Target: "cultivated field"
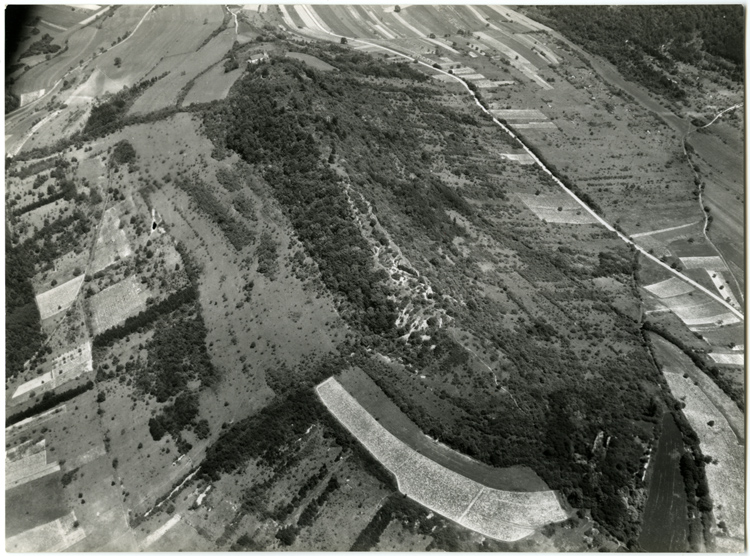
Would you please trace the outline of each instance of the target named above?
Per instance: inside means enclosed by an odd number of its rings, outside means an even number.
[[[38,526],[6,539],[6,550],[13,552],[60,552],[85,538],[86,534],[83,527],[79,526],[74,511],[65,516],[43,525]]]
[[[714,361],[719,364],[723,365],[744,366],[745,362],[745,355],[742,351],[738,353],[710,353],[709,356]]]
[[[364,371],[357,368],[350,368],[341,373],[336,380],[348,392],[352,393],[359,405],[368,413],[375,418],[382,427],[413,450],[433,461],[484,486],[505,491],[549,491],[547,484],[529,468],[520,466],[499,468],[490,466],[453,450],[423,433],[399,408]]]
[[[661,299],[675,297],[688,294],[696,289],[683,280],[676,277],[672,277],[665,280],[643,287],[650,293]]]
[[[223,64],[219,63],[202,75],[198,77],[186,96],[183,105],[188,106],[193,103],[199,103],[222,99],[226,97],[231,87],[242,74],[244,70],[241,68],[236,69],[229,72],[225,72]]]
[[[717,293],[723,298],[727,300],[732,306],[740,310],[743,308],[737,299],[728,280],[726,279],[725,274],[717,270],[707,270],[707,272],[716,289]]]
[[[181,62],[169,69],[170,73],[148,88],[135,102],[130,110],[130,114],[146,113],[161,109],[175,104],[180,91],[202,72],[217,64],[231,48],[234,40],[234,28],[229,28],[214,37],[202,48],[183,57]],[[160,75],[163,71],[167,71],[163,64],[172,62],[167,59],[162,63],[156,65],[153,70],[153,75]]]
[[[314,56],[302,53],[296,52],[287,52],[286,57],[299,60],[312,67],[318,70],[323,71],[331,71],[336,69],[336,68]]]
[[[595,224],[597,220],[589,213],[579,204],[569,196],[562,194],[542,194],[538,195],[522,194],[517,194],[522,202],[541,220],[552,223],[571,224]]]
[[[47,463],[47,455],[45,441],[43,440],[39,443],[24,447],[20,450],[9,451],[6,455],[5,476],[5,490],[13,488],[56,472],[60,470],[60,466],[57,461]]]
[[[705,467],[711,496],[714,502],[713,512],[717,523],[723,521],[726,525],[727,536],[739,539],[744,538],[744,524],[745,518],[744,507],[744,450],[724,416],[697,385],[689,377],[685,378],[682,374],[671,372],[665,367],[664,375],[675,398],[684,402],[685,406],[682,410],[700,440],[702,453],[711,457],[713,461]],[[720,536],[722,532],[716,528],[715,533]]]
[[[536,164],[532,156],[528,154],[513,154],[501,153],[500,156],[504,159],[511,161],[516,162],[521,165],[531,165]]]
[[[317,386],[317,391],[324,403],[334,415],[380,462],[396,476],[400,490],[421,504],[469,528],[498,540],[515,541],[532,534],[535,527],[552,522],[564,520],[566,516],[552,491],[528,493],[524,492],[508,492],[491,489],[446,468],[414,451],[382,427],[333,377]]]
[[[90,342],[85,342],[79,346],[57,357],[52,361],[50,371],[20,385],[14,393],[13,399],[27,393],[38,390],[47,391],[76,378],[84,373],[93,371],[91,347]]]
[[[52,289],[37,295],[36,300],[42,321],[60,312],[65,310],[74,302],[83,283],[85,276],[80,275]]]
[[[143,309],[150,294],[134,274],[127,278],[89,298],[88,302],[91,315],[92,335],[96,335],[120,323],[128,317],[136,314]]]
[[[720,256],[708,256],[706,257],[681,257],[680,260],[682,264],[687,270],[696,269],[704,269],[708,271],[726,271],[727,268]]]

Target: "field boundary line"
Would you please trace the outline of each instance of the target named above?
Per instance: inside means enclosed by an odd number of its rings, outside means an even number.
[[[695,221],[690,223],[668,228],[639,233],[630,235],[631,238],[635,238],[649,236],[668,232],[684,228],[695,225],[700,223],[702,221]]]
[[[483,484],[482,487],[472,500],[464,511],[458,519],[457,522],[460,524],[472,508],[482,494],[485,492],[486,488]]]

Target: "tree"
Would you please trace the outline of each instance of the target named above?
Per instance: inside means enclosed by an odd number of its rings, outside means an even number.
[[[116,57],[114,61],[114,65],[119,68],[121,65],[122,61],[120,57]]]
[[[397,13],[399,13],[401,10],[400,6],[396,5],[394,11]]]
[[[340,43],[343,44],[347,44],[348,42],[347,38],[345,37],[341,37]]]

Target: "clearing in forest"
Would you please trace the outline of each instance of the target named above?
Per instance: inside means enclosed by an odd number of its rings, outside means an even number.
[[[150,292],[140,283],[135,275],[132,275],[91,297],[89,303],[91,314],[92,334],[97,335],[120,323],[129,317],[138,313],[145,305]]]
[[[42,321],[60,312],[65,310],[73,303],[77,296],[85,276],[82,274],[52,289],[37,295],[36,300]]]

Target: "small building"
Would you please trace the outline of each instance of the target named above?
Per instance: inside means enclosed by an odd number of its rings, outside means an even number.
[[[265,61],[269,58],[268,54],[264,51],[261,53],[252,54],[248,59],[247,62],[249,64],[256,64]]]

